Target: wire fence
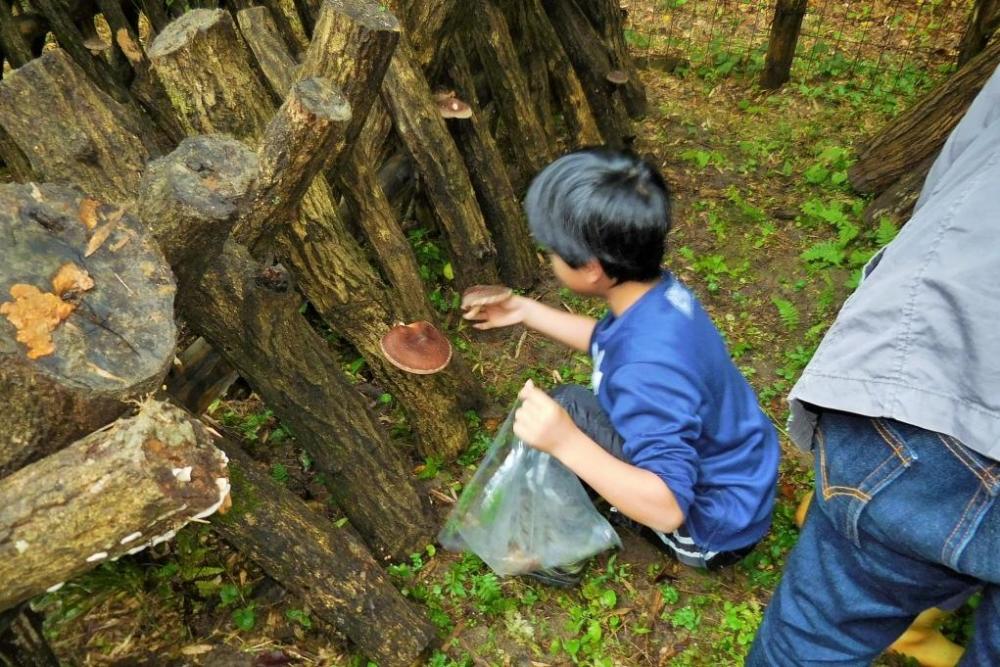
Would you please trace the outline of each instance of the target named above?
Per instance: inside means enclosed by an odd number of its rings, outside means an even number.
[[[815,0],[808,2],[791,75],[803,80],[815,75],[844,76],[862,90],[876,85],[889,89],[914,85],[914,73],[931,74],[951,68],[957,59],[959,41],[969,15],[971,0],[899,0],[851,1]],[[756,70],[763,65],[776,0],[621,0],[627,12],[626,37],[639,58],[667,58],[674,62],[708,65],[724,73],[737,68]]]

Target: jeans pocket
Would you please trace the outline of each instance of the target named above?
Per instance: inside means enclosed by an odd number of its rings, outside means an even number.
[[[834,525],[857,546],[860,546],[858,526],[859,518],[873,497],[901,475],[918,458],[903,439],[898,436],[885,420],[841,415],[824,415],[815,432],[817,500]]]

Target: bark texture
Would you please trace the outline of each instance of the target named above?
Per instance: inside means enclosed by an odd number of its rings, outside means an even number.
[[[230,457],[233,505],[231,511],[213,518],[213,525],[219,534],[241,552],[249,556],[270,576],[302,600],[316,616],[332,624],[347,635],[365,655],[380,665],[404,667],[412,665],[435,638],[435,629],[422,612],[399,593],[359,539],[347,528],[338,528],[309,509],[302,500],[275,482],[251,460],[230,442],[223,446]]]
[[[489,228],[497,247],[501,274],[505,284],[517,288],[527,288],[534,284],[538,277],[539,263],[534,244],[528,231],[525,215],[508,176],[502,157],[488,128],[482,119],[482,110],[476,95],[474,78],[463,51],[456,46],[449,53],[449,71],[454,87],[464,101],[472,107],[473,115],[468,119],[456,119],[449,122],[450,129],[460,150]]]
[[[760,82],[762,88],[775,90],[788,81],[803,20],[807,7],[807,0],[778,0],[771,25],[768,49]]]
[[[211,437],[204,427],[177,408],[159,402],[147,402],[135,417],[118,420],[108,428],[92,434],[65,449],[0,480],[0,579],[6,583],[0,590],[0,609],[6,609],[106,561],[166,540],[193,517],[207,516],[217,510],[229,492],[225,456],[212,445]]]
[[[63,50],[51,50],[17,70],[0,83],[0,124],[29,162],[34,173],[48,182],[76,184],[84,182],[94,186],[85,188],[88,193],[106,201],[124,203],[134,196],[142,167],[148,159],[161,155],[167,146],[160,136],[146,131],[146,125],[133,107],[121,104],[99,89]],[[24,109],[44,109],[45,113],[25,113]]]
[[[155,229],[158,239],[176,236],[171,230],[204,228],[216,231],[216,237],[206,240],[173,265],[180,285],[179,307],[184,318],[247,379],[268,405],[289,426],[299,442],[331,477],[333,494],[350,520],[379,556],[398,558],[424,546],[430,532],[421,501],[407,476],[401,457],[393,451],[359,394],[348,386],[336,360],[299,311],[301,301],[281,267],[259,265],[245,248],[226,239],[226,233],[240,217],[239,203],[248,200],[248,193],[256,179],[256,156],[236,141],[202,137],[185,140],[173,154],[150,165],[141,188],[140,217]]]
[[[859,191],[867,193],[879,193],[926,160],[936,155],[973,100],[1000,62],[1000,41],[995,41],[912,107],[891,122],[884,130],[860,147],[858,160],[848,171],[851,184]]]
[[[128,401],[157,390],[173,357],[176,331],[173,320],[174,280],[161,252],[136,219],[121,208],[85,196],[66,186],[8,184],[0,186],[0,261],[0,400],[5,406],[5,426],[0,431],[0,477],[58,449],[112,421],[126,409]]]
[[[464,163],[447,128],[425,78],[404,39],[387,71],[383,86],[383,97],[392,115],[397,133],[403,141],[423,178],[425,192],[447,237],[457,284],[461,287],[497,282],[496,251],[479,207]]]

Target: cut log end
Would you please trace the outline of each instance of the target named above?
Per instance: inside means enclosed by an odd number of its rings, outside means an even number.
[[[0,293],[0,397],[8,407],[9,423],[0,436],[0,475],[108,423],[125,409],[124,402],[157,389],[173,356],[176,332],[173,319],[174,281],[163,255],[135,218],[121,207],[96,200],[64,186],[27,184],[0,185]]]
[[[179,50],[186,48],[197,33],[210,31],[219,23],[225,21],[231,21],[229,14],[225,11],[220,9],[195,9],[187,12],[167,25],[154,39],[148,51],[151,60],[167,57]]]
[[[400,32],[401,28],[397,18],[384,2],[379,2],[372,0],[323,0],[323,10],[329,10],[347,17],[357,24],[366,28],[371,31],[388,32]]]
[[[0,610],[38,594],[109,559],[136,552],[169,539],[189,521],[206,517],[219,509],[230,493],[226,455],[215,448],[208,430],[175,406],[148,400],[135,417],[121,420],[0,481],[0,579],[8,583],[0,592]]]
[[[139,215],[158,240],[168,260],[175,270],[180,270],[187,260],[204,256],[206,247],[217,245],[221,247],[238,213],[238,203],[258,177],[259,171],[256,155],[243,144],[231,138],[219,136],[199,136],[186,139],[170,155],[150,163],[140,187]],[[177,210],[198,211],[201,216],[191,219],[176,215]]]

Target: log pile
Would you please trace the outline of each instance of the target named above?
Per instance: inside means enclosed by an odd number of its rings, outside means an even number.
[[[194,10],[160,0],[0,0],[0,158],[18,185],[0,186],[0,247],[0,391],[13,424],[0,437],[0,580],[18,584],[0,586],[0,648],[33,644],[37,622],[18,604],[99,563],[169,538],[183,524],[233,501],[232,511],[212,520],[219,534],[382,665],[409,665],[435,641],[434,627],[391,586],[381,566],[425,547],[435,533],[428,504],[408,472],[420,457],[454,458],[469,442],[465,411],[484,407],[486,394],[458,352],[443,371],[423,376],[405,372],[383,357],[381,339],[399,321],[441,323],[406,233],[416,223],[439,235],[455,289],[498,282],[525,289],[536,281],[541,267],[518,201],[532,175],[560,152],[587,144],[627,145],[646,102],[640,77],[624,46],[622,9],[614,0],[475,0],[475,9],[455,0],[262,0],[233,0]],[[292,494],[275,486],[236,445],[215,435],[195,417],[239,375],[260,396],[322,471],[351,529],[336,531]],[[365,359],[373,383],[399,400],[414,436],[416,451],[403,453],[344,374],[337,356],[303,313],[305,304]],[[176,317],[197,340],[176,358]]]

